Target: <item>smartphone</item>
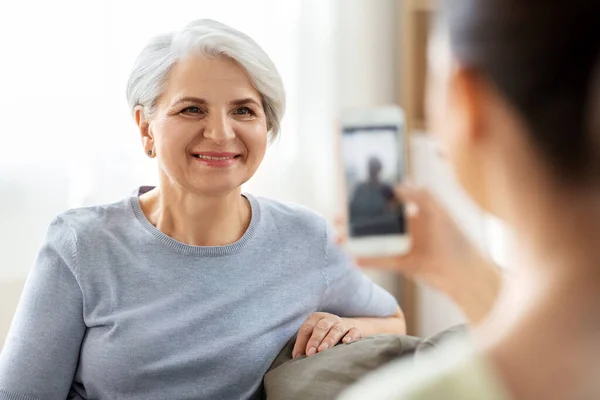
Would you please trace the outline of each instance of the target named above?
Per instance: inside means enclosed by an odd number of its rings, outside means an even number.
[[[341,157],[343,170],[345,203],[346,207],[347,237],[346,246],[349,252],[356,256],[384,256],[404,253],[408,250],[409,242],[404,212],[404,205],[394,194],[394,187],[407,179],[407,162],[406,151],[407,145],[404,113],[399,106],[382,106],[384,107],[344,109],[341,116]]]

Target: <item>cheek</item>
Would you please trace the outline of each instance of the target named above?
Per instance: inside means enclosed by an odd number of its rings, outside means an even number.
[[[244,144],[248,152],[249,159],[254,160],[262,160],[266,151],[268,139],[266,124],[257,123],[255,124],[250,124],[238,127],[237,133],[238,137]]]
[[[159,151],[164,155],[168,155],[174,153],[179,153],[186,148],[195,135],[196,130],[193,124],[187,121],[180,121],[174,118],[166,118],[160,121],[155,125],[154,134],[155,141]]]
[[[460,181],[464,184],[467,177],[466,175],[469,170],[467,163],[467,158],[460,139],[460,135],[457,135],[452,123],[449,121],[448,131],[445,136],[444,145],[444,150],[447,159],[458,179]]]

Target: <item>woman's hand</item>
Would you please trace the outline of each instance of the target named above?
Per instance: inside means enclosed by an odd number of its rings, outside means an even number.
[[[412,243],[410,251],[403,256],[380,258],[362,258],[357,261],[359,265],[379,268],[396,271],[422,282],[446,294],[454,300],[471,322],[476,323],[485,317],[495,302],[502,281],[499,270],[492,262],[482,255],[478,248],[472,243],[453,220],[446,210],[427,190],[410,186],[403,186],[395,189],[395,194],[405,205],[408,228]]]
[[[310,356],[333,347],[341,342],[345,343],[349,343],[362,338],[362,333],[355,325],[353,319],[342,318],[332,314],[321,312],[316,312],[311,314],[300,328],[292,354],[293,358],[303,355]]]
[[[455,283],[454,279],[459,278],[463,271],[480,265],[484,262],[484,258],[477,247],[472,243],[455,222],[446,210],[428,190],[408,185],[395,188],[395,194],[405,205],[408,229],[412,244],[409,252],[398,260],[395,269],[407,275],[423,281],[429,285],[445,291],[448,285]]]

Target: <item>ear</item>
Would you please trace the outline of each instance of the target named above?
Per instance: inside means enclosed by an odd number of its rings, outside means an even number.
[[[493,105],[495,100],[493,87],[476,71],[458,66],[451,73],[448,89],[448,107],[445,145],[448,152],[448,158],[458,180],[477,203],[483,208],[489,211],[490,207],[486,186],[490,183],[494,164],[490,162],[497,150],[498,144],[498,118],[493,117]]]
[[[449,87],[448,100],[449,110],[452,114],[450,130],[453,140],[468,146],[475,145],[485,136],[484,121],[484,117],[486,102],[486,92],[487,88],[483,80],[477,72],[473,70],[459,66],[454,68],[450,78]]]
[[[139,130],[143,146],[145,153],[151,157],[154,157],[155,153],[154,147],[154,138],[150,128],[149,122],[147,119],[143,106],[139,105],[134,108],[134,118]]]

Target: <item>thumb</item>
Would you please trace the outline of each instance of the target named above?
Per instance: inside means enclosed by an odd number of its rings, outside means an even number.
[[[432,198],[427,190],[405,185],[396,187],[394,191],[395,195],[404,203],[404,208],[407,227],[407,231],[411,238],[412,242],[412,246],[411,251],[423,245],[427,239],[427,235],[429,216],[432,211]]]
[[[423,206],[427,200],[428,196],[427,190],[411,185],[398,185],[394,187],[394,194],[398,201],[402,202],[406,204],[414,203],[419,207]]]

